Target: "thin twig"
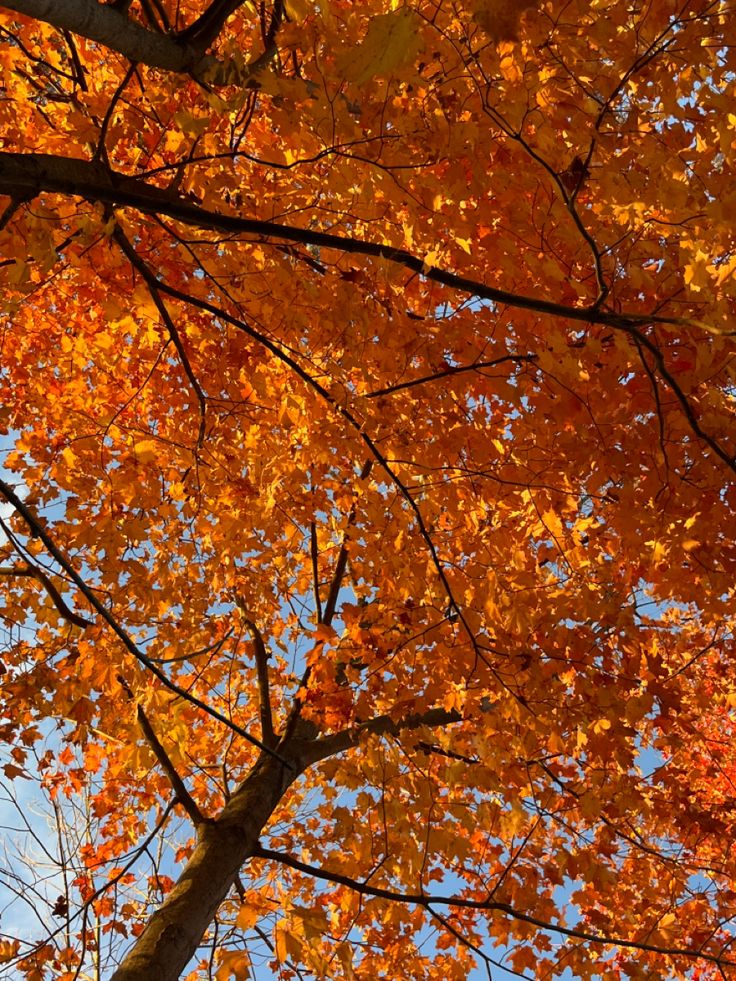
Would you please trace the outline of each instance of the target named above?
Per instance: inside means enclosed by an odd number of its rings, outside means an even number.
[[[636,941],[567,927],[544,920],[519,910],[507,903],[488,900],[475,900],[457,896],[428,895],[421,893],[405,893],[390,889],[373,886],[342,874],[304,863],[287,854],[265,848],[259,844],[254,849],[252,857],[275,862],[321,880],[344,886],[359,894],[422,907],[429,910],[435,905],[452,906],[465,909],[503,913],[513,919],[575,939],[598,944],[705,961],[718,965],[724,964],[736,968],[736,961],[724,959],[720,956],[686,948],[667,948],[641,941]]]
[[[147,288],[178,354],[186,375],[195,393],[200,409],[200,421],[196,445],[199,449],[202,446],[205,434],[207,401],[200,384],[193,370],[181,338],[166,305],[161,297],[158,285],[158,281],[138,255],[132,245],[118,225],[113,232],[113,239],[117,242],[125,256],[143,278],[146,284]]]
[[[276,759],[290,770],[294,770],[294,764],[253,736],[226,716],[171,680],[135,643],[129,634],[103,604],[59,548],[30,508],[18,497],[12,486],[0,478],[0,493],[15,509],[27,524],[32,534],[41,540],[50,554],[80,590],[94,610],[99,614],[120,640],[128,652],[143,665],[166,687],[264,752]]]
[[[208,653],[217,653],[227,640],[232,636],[233,632],[232,627],[217,641],[198,650],[181,655],[165,658],[152,657],[151,660],[158,664],[167,664],[190,660]]]

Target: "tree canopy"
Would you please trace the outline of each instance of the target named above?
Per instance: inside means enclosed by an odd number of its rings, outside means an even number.
[[[465,979],[474,971],[531,978],[723,978],[736,976],[736,648],[734,644],[736,409],[736,28],[727,0],[132,0],[17,0],[0,4],[0,621],[0,730],[6,805],[18,808],[1,879],[0,961],[19,978],[136,981],[207,978]],[[44,837],[30,809],[45,806],[55,825]]]

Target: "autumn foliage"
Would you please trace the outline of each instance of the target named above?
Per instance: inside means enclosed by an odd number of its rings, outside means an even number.
[[[0,730],[6,802],[19,808],[1,881],[0,969],[19,979],[467,978],[477,970],[535,978],[736,978],[736,647],[733,639],[736,562],[736,27],[728,0],[265,0],[17,1],[0,5],[0,566]],[[35,807],[54,819],[47,835],[27,815]]]

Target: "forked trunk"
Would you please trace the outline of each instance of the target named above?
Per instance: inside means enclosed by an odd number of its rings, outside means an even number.
[[[254,851],[263,828],[289,786],[299,775],[299,769],[290,769],[273,757],[263,756],[216,821],[202,825],[198,843],[191,858],[169,896],[152,916],[110,981],[177,981],[195,954],[221,903],[226,897],[243,864]]]

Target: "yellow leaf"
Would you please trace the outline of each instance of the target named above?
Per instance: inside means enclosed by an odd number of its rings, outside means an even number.
[[[232,978],[236,981],[244,981],[251,977],[250,970],[250,960],[246,951],[226,951],[220,954],[219,958],[220,964],[215,977],[215,981],[231,981]]]
[[[66,447],[62,452],[62,457],[66,465],[71,469],[75,467],[78,462],[78,459],[76,455],[70,447]]]
[[[663,915],[657,926],[657,932],[662,936],[668,939],[675,935],[677,928],[679,925],[679,921],[675,913],[671,912]]]
[[[310,940],[327,932],[329,928],[329,924],[327,916],[324,910],[318,907],[314,908],[302,907],[295,904],[291,907],[293,912],[302,922],[302,927],[305,939]]]
[[[323,623],[321,623],[316,626],[314,637],[318,643],[335,643],[338,639],[338,634],[332,627]]]
[[[353,960],[353,948],[347,943],[342,943],[338,945],[336,950],[337,956],[341,963],[346,981],[353,981],[355,974],[352,966]]]
[[[420,49],[419,21],[415,14],[406,7],[372,18],[364,39],[358,46],[341,55],[337,60],[338,69],[345,79],[361,85],[378,76],[390,75],[411,61]]]
[[[250,905],[244,904],[241,907],[237,915],[236,922],[237,927],[243,930],[250,930],[262,916],[262,911]]]
[[[285,12],[291,21],[300,23],[306,18],[310,11],[310,5],[308,0],[285,0],[284,5]]]
[[[711,287],[711,279],[708,266],[710,259],[708,255],[700,250],[696,250],[695,256],[692,261],[684,266],[684,283],[690,287],[692,292],[700,292],[702,289]]]
[[[156,459],[159,454],[159,447],[157,441],[150,439],[140,441],[135,444],[134,450],[136,457],[139,462],[147,463]]]
[[[594,722],[591,727],[591,731],[595,734],[603,733],[611,728],[611,723],[609,719],[603,718],[604,719],[599,719]]]
[[[441,253],[439,249],[435,249],[425,255],[423,261],[423,267],[425,271],[438,265],[441,257]]]
[[[185,110],[180,110],[174,114],[174,120],[179,129],[186,134],[192,136],[198,136],[202,134],[209,124],[210,120],[209,116],[196,117],[191,113]]]
[[[557,514],[552,509],[545,511],[542,515],[542,520],[550,533],[554,538],[558,539],[563,536],[564,530],[562,522]]]
[[[300,958],[302,947],[302,942],[300,938],[290,931],[284,926],[283,921],[276,926],[275,946],[278,959],[282,963],[293,958],[297,960]]]

